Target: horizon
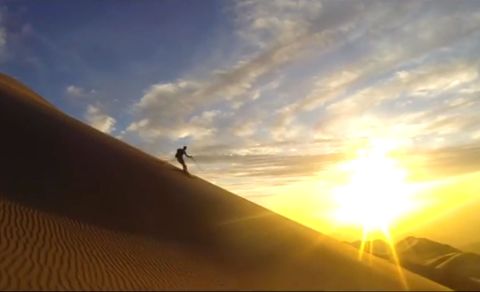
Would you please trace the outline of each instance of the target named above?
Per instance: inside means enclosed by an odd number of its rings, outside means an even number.
[[[0,64],[2,71],[22,81],[61,110],[103,132],[173,164],[175,149],[188,144],[188,153],[196,157],[197,163],[186,162],[193,173],[252,201],[335,238],[351,241],[361,239],[368,228],[373,239],[386,228],[396,238],[412,234],[430,238],[460,247],[480,241],[474,231],[477,221],[480,139],[479,64],[477,53],[480,48],[480,3],[473,1],[241,1],[101,1],[19,1],[4,1],[0,6]]]

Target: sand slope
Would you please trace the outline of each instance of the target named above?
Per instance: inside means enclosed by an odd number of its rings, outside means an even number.
[[[467,291],[478,291],[480,288],[480,282],[477,280],[480,279],[480,255],[468,252],[464,252],[448,245],[443,244],[424,238],[408,237],[397,243],[397,249],[404,266],[409,269],[428,278],[433,279],[443,284],[456,290]]]
[[[395,244],[397,254],[402,266],[407,269],[434,281],[442,284],[455,290],[464,291],[480,291],[480,255],[474,253],[462,251],[449,245],[436,242],[426,238],[419,238],[410,236],[398,242]],[[394,262],[393,254],[387,243],[381,240],[370,241],[365,244],[365,250],[377,256],[388,260]],[[359,249],[361,242],[357,241],[350,244]]]
[[[118,233],[47,214],[4,200],[0,200],[0,231],[2,238],[0,245],[0,290],[13,289],[72,290],[79,289],[83,290],[102,289],[111,290],[128,289],[132,290],[157,289],[187,289],[191,287],[206,289],[236,286],[230,274],[217,268],[214,261],[195,251],[194,247],[179,243],[159,242]]]
[[[185,288],[242,289],[288,289],[351,290],[366,289],[397,290],[403,287],[393,266],[382,260],[374,258],[364,263],[357,261],[355,249],[284,218],[198,178],[187,178],[170,165],[95,130],[60,112],[38,95],[9,77],[0,76],[0,189],[1,234],[0,255],[0,289],[32,288],[37,289],[177,289]],[[405,272],[409,288],[416,290],[440,290],[445,288],[419,276]]]

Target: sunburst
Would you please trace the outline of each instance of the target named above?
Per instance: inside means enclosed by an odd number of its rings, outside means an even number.
[[[332,194],[336,204],[335,219],[342,223],[360,226],[362,230],[362,241],[359,251],[359,260],[362,260],[367,242],[372,239],[370,235],[380,233],[388,243],[402,282],[406,285],[402,270],[395,250],[390,228],[394,222],[414,209],[415,203],[412,197],[415,191],[413,186],[406,182],[407,173],[390,154],[395,148],[395,144],[387,140],[373,140],[369,146],[358,151],[354,159],[340,165],[341,170],[347,174],[348,179],[346,183],[333,189]]]

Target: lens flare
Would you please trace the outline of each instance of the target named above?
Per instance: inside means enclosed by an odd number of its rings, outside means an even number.
[[[360,226],[362,230],[362,241],[359,252],[359,260],[362,259],[367,241],[373,239],[370,235],[380,233],[390,246],[392,257],[397,267],[401,281],[406,286],[405,278],[399,264],[394,247],[390,229],[394,221],[407,214],[415,208],[415,202],[412,197],[415,192],[414,186],[410,185],[406,182],[407,173],[390,154],[395,148],[395,144],[390,141],[376,140],[370,143],[369,147],[357,151],[356,158],[340,165],[340,170],[348,176],[346,183],[333,189],[332,193],[336,208],[334,215],[336,221],[343,224]]]
[[[409,185],[406,181],[407,172],[399,166],[397,162],[389,156],[392,148],[390,143],[375,141],[369,148],[365,149],[359,150],[356,158],[341,165],[340,169],[348,175],[348,181],[344,184],[337,187],[332,190],[333,198],[336,204],[335,219],[339,222],[350,224],[359,225],[368,231],[380,231],[388,229],[391,224],[397,219],[404,215],[414,208],[414,201],[411,196],[414,192],[414,187]]]

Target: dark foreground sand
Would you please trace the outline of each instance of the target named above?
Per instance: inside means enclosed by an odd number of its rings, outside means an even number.
[[[198,178],[187,178],[172,166],[91,128],[65,115],[26,87],[9,77],[0,75],[0,289],[89,289],[240,289],[397,290],[405,288],[399,279],[395,267],[384,261],[376,258],[362,262],[357,261],[355,249],[278,215]],[[404,270],[408,288],[415,290],[441,290],[446,288]]]

